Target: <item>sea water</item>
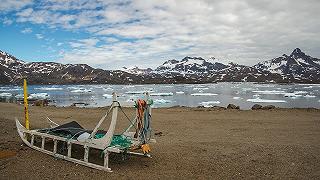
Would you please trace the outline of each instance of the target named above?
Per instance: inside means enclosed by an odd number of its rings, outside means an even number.
[[[143,98],[143,92],[150,92],[151,97],[154,101],[153,107],[161,107],[184,106],[190,107],[205,106],[205,107],[220,106],[226,106],[231,103],[240,106],[241,109],[250,109],[254,104],[269,105],[274,105],[278,107],[293,108],[293,107],[304,108],[312,107],[316,108],[320,108],[320,84],[268,84],[246,83],[228,83],[207,84],[162,84],[140,85],[50,85],[29,85],[28,90],[29,96],[41,98],[46,98],[51,100],[51,104],[58,106],[69,106],[75,103],[82,103],[89,104],[85,107],[99,107],[111,105],[112,100],[112,93],[115,92],[118,94],[118,100],[125,106],[133,106],[136,99]],[[22,87],[16,86],[0,86],[0,99],[14,98],[21,99],[23,92]]]

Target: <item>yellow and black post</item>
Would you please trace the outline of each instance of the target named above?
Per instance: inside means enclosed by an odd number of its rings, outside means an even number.
[[[29,126],[29,120],[28,105],[28,99],[27,86],[27,82],[25,78],[24,80],[24,87],[23,85],[24,91],[24,105],[25,121],[25,125],[26,129],[30,130],[28,129],[30,128]]]

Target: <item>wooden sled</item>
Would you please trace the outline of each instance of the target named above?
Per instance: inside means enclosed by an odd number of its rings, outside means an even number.
[[[136,132],[129,132],[130,129],[135,126],[138,121],[139,117],[137,116],[132,122],[123,135],[129,138],[131,142],[131,147],[126,149],[116,146],[110,146],[113,138],[117,120],[118,109],[121,108],[120,103],[116,99],[117,95],[113,92],[113,101],[111,106],[108,112],[103,116],[94,129],[91,133],[89,137],[81,141],[77,139],[58,136],[43,132],[43,129],[39,129],[29,130],[22,125],[16,117],[16,125],[18,133],[24,143],[28,146],[34,149],[39,151],[53,156],[59,158],[79,164],[93,168],[110,172],[112,171],[109,167],[109,153],[126,153],[135,155],[139,155],[147,157],[151,157],[148,153],[150,149],[144,153],[133,151],[133,149],[140,149],[147,145],[149,149],[148,143],[156,142],[155,140],[150,138],[140,138],[145,136],[143,129],[138,130],[139,135],[137,137],[135,136]],[[90,148],[101,150],[103,153],[103,165],[96,164],[92,162],[89,162],[89,152]],[[112,117],[111,122],[109,128],[103,136],[99,139],[95,138],[96,132],[97,134],[99,128],[106,118],[112,111]],[[77,159],[72,156],[72,145],[79,145],[84,148],[84,154],[83,159]],[[67,155],[63,155],[58,153],[57,148],[59,141],[66,143],[67,147]],[[46,140],[53,140],[53,151],[45,149]],[[48,118],[47,119],[51,128],[56,128],[60,126]],[[41,138],[41,147],[35,146],[35,139],[37,136]],[[149,108],[148,112],[150,112],[150,118],[151,116],[151,108],[149,103],[146,108]],[[147,93],[147,102],[149,97]]]

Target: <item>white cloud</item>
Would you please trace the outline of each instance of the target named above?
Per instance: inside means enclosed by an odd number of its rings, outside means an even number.
[[[41,34],[35,34],[36,38],[39,39],[43,39],[45,37]]]
[[[10,25],[14,22],[12,20],[6,17],[4,19],[3,17],[2,23],[5,25]]]
[[[32,33],[32,29],[30,28],[26,28],[21,31],[23,34],[27,34]]]
[[[2,10],[2,12],[5,12],[14,10],[18,10],[26,6],[27,5],[32,4],[32,0],[2,0],[0,4],[0,15]]]
[[[97,0],[93,1],[81,0],[46,0],[39,4],[16,13],[18,22],[29,22],[37,24],[44,24],[51,28],[60,28],[76,32],[84,32],[89,33],[89,37],[77,40],[71,39],[69,44],[73,49],[62,54],[61,61],[87,63],[91,65],[108,68],[116,68],[128,64],[135,64],[140,66],[159,65],[165,60],[174,58],[178,59],[188,55],[202,56],[206,58],[214,56],[226,63],[230,61],[251,65],[261,60],[266,60],[285,53],[289,53],[294,47],[300,47],[308,53],[315,56],[320,56],[320,45],[319,32],[320,24],[318,11],[320,7],[320,2],[315,0],[304,1],[292,0],[271,0],[267,1],[233,0],[220,1],[212,0],[186,0],[182,1],[164,0],[144,1],[146,0],[103,1]]]

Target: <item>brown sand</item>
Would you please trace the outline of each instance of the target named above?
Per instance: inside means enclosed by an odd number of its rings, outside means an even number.
[[[209,179],[267,178],[286,179],[290,178],[299,179],[320,179],[320,110],[310,109],[284,109],[255,111],[223,110],[216,110],[184,108],[153,109],[153,128],[155,132],[162,132],[162,136],[156,136],[157,143],[152,145],[152,158],[130,156],[125,162],[115,155],[111,160],[110,165],[113,171],[112,173],[96,170],[52,157],[23,146],[15,128],[14,117],[18,117],[23,123],[23,107],[20,105],[0,103],[0,152],[10,154],[0,159],[0,179],[122,179],[163,179],[167,178],[174,179]],[[47,116],[58,123],[76,120],[86,128],[92,129],[103,114],[107,108],[84,109],[80,108],[30,107],[31,123],[31,128],[48,127],[44,118]],[[119,123],[121,128],[125,127],[127,120],[121,119]],[[132,109],[124,109],[130,114],[134,113]]]

